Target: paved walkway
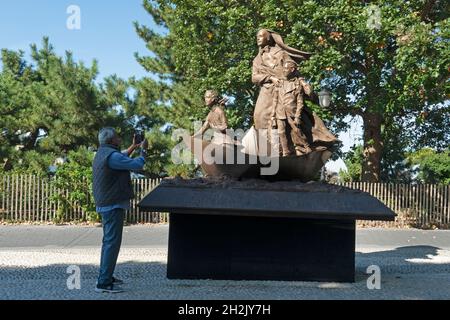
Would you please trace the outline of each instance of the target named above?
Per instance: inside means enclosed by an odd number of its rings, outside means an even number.
[[[126,281],[126,293],[116,295],[98,294],[93,291],[98,271],[98,262],[100,254],[101,228],[96,227],[50,226],[0,226],[0,299],[230,299],[234,300],[255,299],[261,300],[270,299],[450,299],[450,231],[393,230],[389,229],[365,229],[357,231],[356,283],[351,284],[300,282],[180,280],[166,280],[166,271],[168,226],[134,226],[125,228],[124,241],[117,268],[117,276]],[[371,265],[378,265],[381,270],[381,290],[368,290],[366,268]],[[72,265],[79,266],[81,273],[81,290],[69,290],[67,286],[68,273],[67,268]]]

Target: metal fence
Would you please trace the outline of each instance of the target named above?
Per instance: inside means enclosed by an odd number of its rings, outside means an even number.
[[[357,225],[364,226],[412,227],[427,228],[433,227],[444,228],[450,228],[450,186],[425,184],[400,184],[354,182],[342,184],[346,187],[367,192],[381,201],[399,215],[395,222],[369,222],[359,221]],[[0,183],[0,221],[21,222],[43,222],[54,221],[57,212],[61,208],[61,204],[53,200],[55,193],[68,193],[68,190],[57,190],[48,179],[30,175],[8,175],[2,177]],[[160,183],[161,179],[137,179],[132,182],[137,197],[132,201],[131,209],[127,213],[127,222],[132,223],[168,223],[168,214],[155,212],[151,213],[140,211],[136,204],[149,192]],[[86,221],[88,216],[75,201],[69,208],[65,208],[64,216],[67,221]]]

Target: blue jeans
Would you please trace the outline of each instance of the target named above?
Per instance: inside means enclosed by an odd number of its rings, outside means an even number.
[[[98,286],[107,286],[112,284],[112,279],[116,265],[119,252],[121,247],[125,210],[123,209],[116,209],[101,213],[103,229],[103,237],[101,253],[100,269],[98,281]]]

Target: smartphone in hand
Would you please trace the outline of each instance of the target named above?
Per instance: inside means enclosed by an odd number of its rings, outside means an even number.
[[[136,131],[134,134],[134,143],[137,145],[143,142],[144,138],[144,136],[142,132],[143,131]]]

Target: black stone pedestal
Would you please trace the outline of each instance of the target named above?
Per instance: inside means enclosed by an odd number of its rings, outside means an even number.
[[[336,186],[317,183],[305,184],[297,182],[233,181],[216,181],[205,179],[195,180],[166,180],[143,199],[139,204],[142,211],[170,212],[168,268],[167,275],[169,279],[259,280],[354,282],[355,250],[355,220],[394,220],[395,214],[377,199],[366,193]]]
[[[276,280],[319,281],[354,282],[355,248],[355,222],[351,220],[344,221],[289,218],[275,218],[261,217],[200,215],[171,213],[170,220],[168,267],[167,275],[169,279],[191,279]]]

